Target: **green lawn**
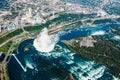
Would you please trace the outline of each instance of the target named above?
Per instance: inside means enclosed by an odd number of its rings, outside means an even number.
[[[11,41],[7,43],[1,47],[0,46],[0,51],[5,52],[3,53],[7,53],[7,52],[12,44],[12,41]]]
[[[24,31],[22,29],[18,29],[14,31],[0,38],[0,44],[1,44],[5,41],[17,35],[18,35]]]

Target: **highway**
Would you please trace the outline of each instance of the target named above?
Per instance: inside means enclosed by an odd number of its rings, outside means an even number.
[[[3,61],[2,62],[1,64],[0,62],[0,77],[1,79],[0,80],[8,80],[9,76],[8,78],[7,65],[7,60],[8,58],[15,48],[13,48],[14,44],[14,42],[10,47]]]
[[[72,22],[72,21],[69,23],[63,24],[56,26],[55,26],[52,28],[48,30],[49,35],[52,34],[56,33],[62,30],[62,27],[67,26],[71,24],[73,24],[82,20],[77,20],[75,21]]]
[[[82,21],[83,24],[84,22],[84,21],[88,19],[88,18],[83,20],[79,19],[81,20],[72,21],[69,23],[59,25],[55,26],[52,28],[48,30],[49,35],[50,34],[53,34],[58,32],[62,30],[62,27],[70,25],[80,21]],[[119,18],[120,18],[120,16],[116,16],[112,15],[113,16],[109,16],[103,17],[93,18],[91,19],[93,23],[96,19],[97,20],[110,19],[111,19],[116,22],[119,23],[114,19]]]
[[[24,32],[19,35],[13,37],[7,40],[1,44],[0,43],[0,47],[1,47],[10,41],[18,39],[18,38],[23,36],[24,37],[26,32]]]
[[[111,15],[109,16],[100,17],[96,18],[95,18],[90,19],[94,21],[96,20],[109,19],[113,19],[120,18],[120,16]]]

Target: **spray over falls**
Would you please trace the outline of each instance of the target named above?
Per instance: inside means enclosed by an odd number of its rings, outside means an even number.
[[[36,49],[37,50],[41,52],[51,52],[54,48],[55,44],[57,43],[59,39],[57,35],[48,35],[48,29],[46,28],[44,28],[34,41],[34,44],[33,44]]]
[[[60,67],[56,71],[58,74],[59,70],[60,69],[61,71],[64,67],[65,72],[67,71],[74,75],[78,80],[82,80],[91,79],[91,80],[104,79],[109,80],[107,79],[117,80],[116,77],[115,77],[110,73],[109,72],[105,66],[95,63],[97,62],[87,60],[83,58],[82,58],[69,50],[64,44],[60,42],[57,44],[55,44],[59,41],[64,40],[68,40],[80,37],[85,37],[89,35],[105,35],[107,32],[107,27],[104,28],[92,29],[87,28],[71,29],[63,31],[61,31],[56,34],[52,35],[48,35],[48,31],[47,28],[44,28],[33,42],[33,40],[28,40],[23,43],[25,44],[21,44],[18,50],[18,51],[20,54],[13,55],[13,56],[19,64],[25,73],[24,74],[24,75],[28,77],[24,77],[24,79],[30,80],[31,80],[31,77],[35,76],[36,78],[36,80],[38,80],[41,78],[41,80],[43,80],[42,78],[46,78],[47,77],[40,74],[45,73],[46,75],[46,71],[41,69],[43,69],[43,68],[47,70],[47,74],[48,72],[51,74],[52,69]],[[25,47],[30,44],[32,44],[32,42],[35,48],[33,48],[33,46],[32,45],[28,51],[24,51]],[[48,78],[53,79],[58,79],[59,75],[55,73],[53,75],[55,74],[55,77],[48,77]],[[113,35],[111,36],[115,39],[119,39],[119,36]],[[22,61],[20,60],[22,60],[20,55],[22,55],[24,60]],[[24,64],[25,62],[25,67],[21,64]],[[43,66],[41,66],[41,63],[43,63]],[[45,54],[41,52],[46,52]],[[36,49],[36,50],[33,49],[37,48]],[[40,76],[38,75],[39,73],[40,75]],[[15,56],[18,55],[20,56]],[[14,63],[13,61],[12,64]],[[33,75],[28,75],[31,74]],[[46,80],[48,79],[43,79]],[[54,47],[55,45],[55,49]],[[22,74],[23,76],[23,72]],[[46,65],[47,64],[49,65]],[[52,68],[51,67],[52,65]],[[29,76],[29,79],[28,78]]]

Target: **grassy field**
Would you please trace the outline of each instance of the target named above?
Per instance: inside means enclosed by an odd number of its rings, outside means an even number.
[[[11,41],[7,43],[1,47],[0,46],[0,51],[4,52],[2,53],[7,53],[7,52],[12,44],[12,41]]]
[[[0,38],[0,44],[9,39],[17,35],[18,35],[24,31],[22,29],[18,29],[14,31]]]

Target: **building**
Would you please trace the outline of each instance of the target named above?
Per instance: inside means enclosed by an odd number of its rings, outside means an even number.
[[[7,27],[8,31],[10,31],[16,28],[15,24],[12,23],[11,25]]]

